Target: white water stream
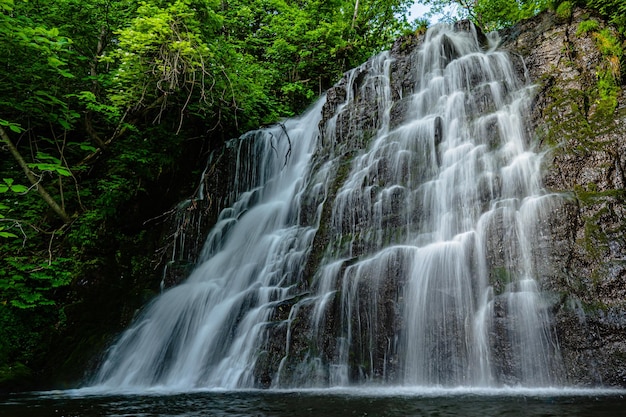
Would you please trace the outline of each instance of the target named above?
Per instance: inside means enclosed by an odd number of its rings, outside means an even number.
[[[481,47],[474,33],[439,25],[430,29],[415,59],[416,83],[410,96],[400,98],[406,107],[405,121],[392,127],[390,114],[395,105],[391,82],[392,57],[386,52],[346,75],[346,99],[319,131],[324,98],[301,117],[271,128],[250,133],[238,141],[237,168],[231,190],[231,206],[223,211],[207,239],[203,255],[189,279],[156,298],[110,350],[93,384],[116,389],[167,387],[172,389],[336,386],[367,382],[428,386],[500,386],[513,383],[532,387],[558,384],[558,349],[550,327],[550,318],[542,298],[536,263],[543,257],[536,245],[539,221],[555,200],[541,188],[541,155],[534,150],[525,125],[533,88],[518,80],[506,53]],[[368,132],[358,131],[354,102],[368,98],[377,103]],[[352,134],[366,146],[351,145],[353,157],[347,158]]]

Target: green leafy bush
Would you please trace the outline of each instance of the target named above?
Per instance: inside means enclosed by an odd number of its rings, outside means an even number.
[[[555,10],[555,14],[559,17],[563,19],[567,19],[571,17],[573,8],[573,6],[572,2],[568,1],[564,1],[559,4],[558,5]]]

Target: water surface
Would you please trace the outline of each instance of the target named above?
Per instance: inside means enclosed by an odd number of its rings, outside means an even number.
[[[345,416],[461,416],[469,417],[506,416],[615,416],[626,415],[626,391],[610,390],[516,389],[446,389],[392,387],[371,389],[291,390],[260,391],[256,390],[176,392],[161,392],[157,389],[147,392],[106,394],[91,390],[81,390],[15,394],[0,399],[0,415],[13,417],[40,416],[252,416],[256,417]]]

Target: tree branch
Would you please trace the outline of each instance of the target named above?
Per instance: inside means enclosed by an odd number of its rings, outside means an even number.
[[[70,223],[71,220],[65,211],[52,197],[40,183],[28,166],[28,165],[10,139],[8,135],[2,126],[0,126],[0,137],[4,143],[8,146],[9,150],[20,166],[23,169],[26,176],[31,183],[39,193],[42,198],[63,221],[65,224]]]

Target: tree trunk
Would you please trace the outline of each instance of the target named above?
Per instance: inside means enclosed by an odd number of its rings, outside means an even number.
[[[8,135],[2,126],[0,126],[0,137],[4,143],[8,146],[9,150],[20,166],[24,171],[28,179],[44,200],[52,209],[67,225],[71,220],[65,211],[50,195],[40,183],[32,172],[14,144],[13,144]]]
[[[97,69],[98,61],[104,50],[108,34],[108,30],[106,26],[102,26],[99,36],[96,50],[93,59],[89,62],[90,70],[90,74],[92,78],[92,85],[91,92],[97,97],[99,94],[99,85],[97,79]],[[100,137],[93,127],[91,120],[93,112],[90,110],[86,113],[84,121],[86,132],[94,144],[99,148],[104,149],[106,146],[104,142]]]
[[[356,0],[354,11],[351,28],[354,29],[356,20],[358,15],[359,1],[360,0]]]

